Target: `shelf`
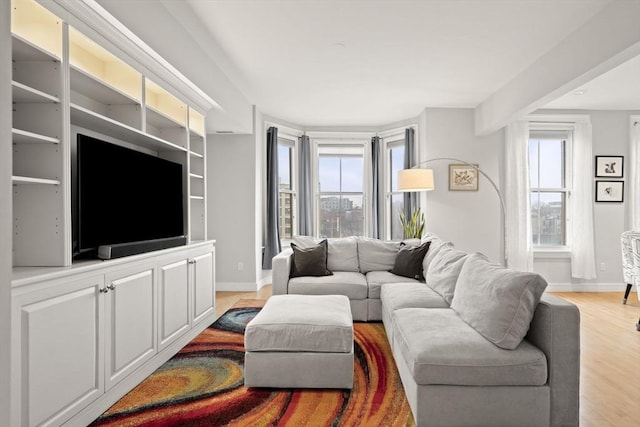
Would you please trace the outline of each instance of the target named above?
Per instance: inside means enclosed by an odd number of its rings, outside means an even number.
[[[204,116],[192,108],[190,106],[188,110],[189,114],[189,128],[192,134],[202,137],[204,137],[205,131]]]
[[[192,178],[199,179],[203,179],[205,178],[201,175],[193,173],[191,173],[188,175]]]
[[[203,196],[191,195],[190,198],[192,200],[204,200],[204,197]]]
[[[71,89],[76,92],[95,100],[103,104],[116,105],[140,105],[139,101],[119,89],[80,69],[71,65]]]
[[[154,127],[161,129],[163,128],[174,127],[184,128],[184,124],[183,124],[148,105],[146,106],[147,116],[147,122]]]
[[[28,131],[14,128],[12,128],[12,139],[14,143],[29,143],[52,144],[59,144],[61,139],[51,137]]]
[[[183,127],[187,127],[187,106],[177,98],[166,90],[147,78],[145,81],[145,102],[148,112],[153,111],[151,115],[147,114],[147,119],[149,123],[160,128],[167,126],[161,123],[156,125],[152,120],[158,119],[152,115],[157,114],[163,118],[169,119],[174,123],[172,126],[176,125]]]
[[[18,176],[12,176],[12,182],[14,185],[27,184],[55,185],[60,185],[60,180],[54,180],[38,178]]]
[[[27,62],[40,62],[45,61],[60,62],[60,58],[36,45],[16,34],[12,34],[12,57],[13,61],[20,62],[24,61]]]
[[[75,104],[70,104],[71,114],[71,122],[76,125],[128,142],[158,151],[176,151],[187,152],[185,148],[141,131]]]
[[[201,154],[197,153],[193,151],[191,151],[189,152],[190,156],[198,158],[203,158],[205,157]]]
[[[49,52],[58,58],[62,58],[62,21],[54,14],[36,1],[32,0],[12,0],[11,9],[11,32],[30,44],[40,46],[37,50]]]
[[[12,87],[13,103],[61,103],[59,98],[15,81],[12,81]]]

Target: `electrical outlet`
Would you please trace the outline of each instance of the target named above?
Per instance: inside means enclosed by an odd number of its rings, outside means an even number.
[[[243,269],[244,267],[242,262],[238,262],[237,266],[237,270],[239,271],[243,271]]]
[[[600,265],[600,271],[606,271],[606,266],[605,262],[601,262]]]

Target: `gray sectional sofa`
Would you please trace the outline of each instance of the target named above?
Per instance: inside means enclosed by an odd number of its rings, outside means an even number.
[[[291,277],[292,249],[287,249],[273,259],[273,294],[344,295],[349,298],[354,321],[382,321],[417,426],[578,426],[580,349],[579,314],[576,306],[559,298],[543,293],[547,284],[538,274],[510,270],[490,262],[481,253],[466,253],[430,233],[421,240],[390,242],[358,237],[328,239],[327,266],[332,275],[313,277]],[[399,251],[427,243],[429,248],[421,262],[423,281],[391,273]],[[293,240],[299,248],[313,247],[321,240],[301,235]]]

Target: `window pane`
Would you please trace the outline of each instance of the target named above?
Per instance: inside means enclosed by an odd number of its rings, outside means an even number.
[[[343,157],[341,160],[342,185],[341,192],[363,192],[363,157]]]
[[[319,171],[319,190],[322,192],[340,192],[340,157],[320,156],[318,161]]]
[[[561,192],[541,192],[532,194],[532,231],[534,235],[533,242],[536,244],[545,246],[552,245],[563,245],[565,240],[565,195]]]
[[[400,213],[403,209],[404,195],[401,193],[391,194],[391,240],[402,240],[404,236],[404,232],[401,225],[400,220]]]
[[[400,145],[390,149],[390,167],[391,191],[397,191],[397,178],[398,172],[404,168],[404,145]]]
[[[281,189],[291,189],[291,147],[283,145],[278,145],[278,160],[279,182]]]
[[[283,239],[290,239],[293,237],[292,218],[292,197],[291,193],[280,192],[279,196],[280,206],[279,224],[280,238]]]
[[[539,188],[564,188],[564,183],[563,177],[564,175],[564,144],[562,140],[554,140],[547,139],[539,141],[540,165]]]
[[[332,196],[322,196],[320,200],[320,237],[327,237],[362,236],[364,232],[364,222],[363,199],[361,195],[336,195]]]

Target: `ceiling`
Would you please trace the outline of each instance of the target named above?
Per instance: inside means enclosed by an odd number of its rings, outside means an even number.
[[[268,115],[302,126],[361,126],[381,125],[417,116],[426,107],[476,107],[604,8],[610,0],[435,0],[391,1],[357,0],[292,1],[288,0],[186,0],[212,37],[221,68],[252,104]],[[635,58],[584,85],[585,93],[579,96],[574,95],[575,90],[546,106],[550,108],[593,109],[640,109],[640,58]]]

